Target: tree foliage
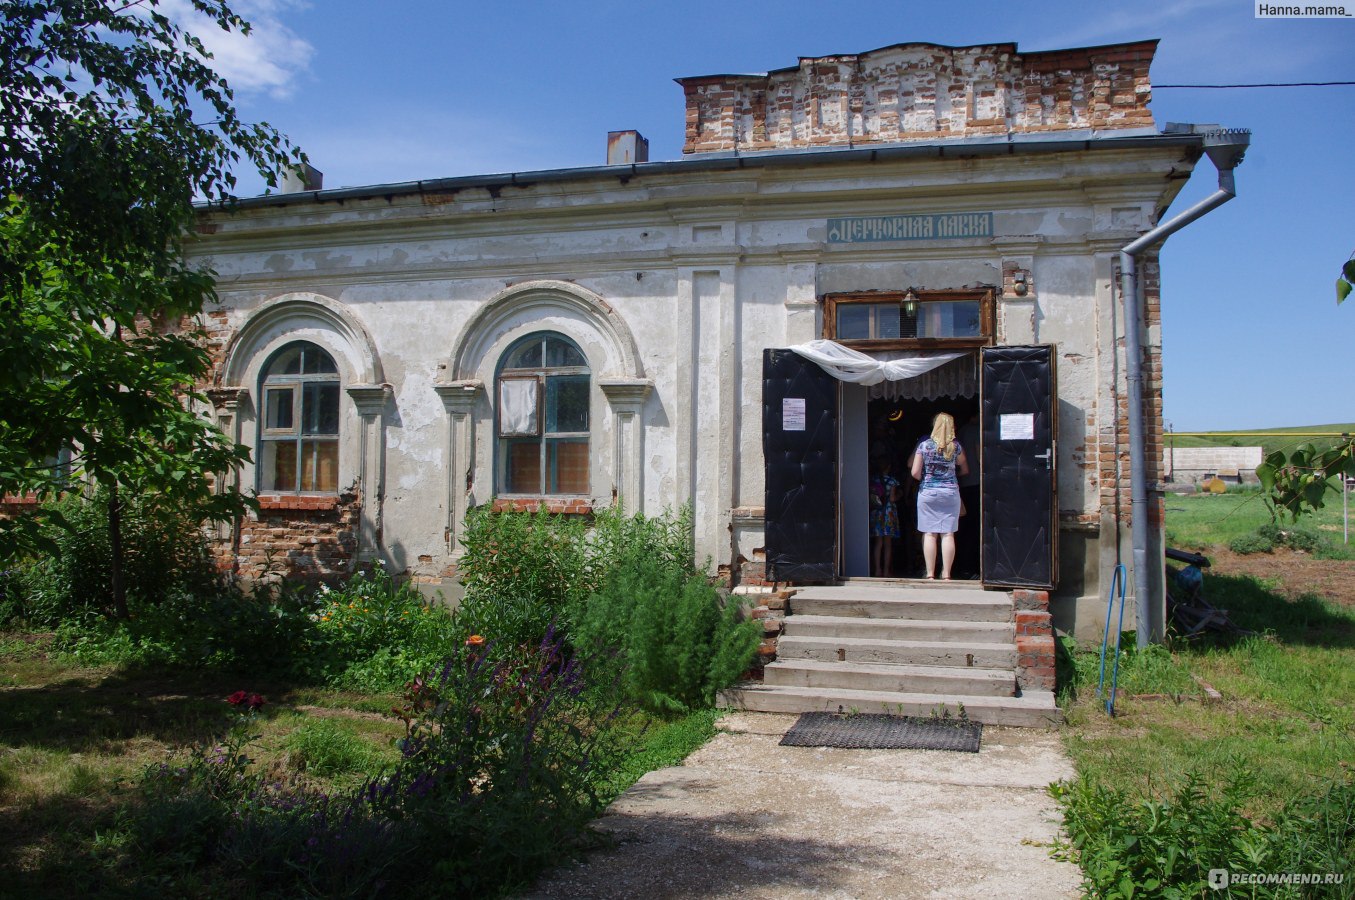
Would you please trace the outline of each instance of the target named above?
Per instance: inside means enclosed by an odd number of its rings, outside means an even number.
[[[1340,479],[1355,477],[1355,439],[1348,436],[1332,447],[1320,449],[1309,443],[1302,444],[1290,451],[1277,450],[1268,455],[1256,472],[1268,495],[1266,501],[1276,522],[1287,519],[1296,523],[1300,516],[1322,508],[1329,493],[1340,492]]]
[[[209,370],[209,358],[191,322],[213,296],[211,273],[187,268],[180,249],[194,222],[194,197],[225,203],[236,183],[233,168],[241,163],[257,169],[273,185],[282,170],[300,162],[300,154],[270,126],[240,121],[231,89],[215,71],[201,40],[163,13],[157,0],[0,0],[0,321],[0,493],[49,495],[65,488],[71,475],[95,482],[108,491],[115,532],[120,493],[193,510],[204,519],[225,518],[243,509],[238,495],[213,493],[210,475],[235,465],[247,456],[194,411],[204,400],[191,390]],[[221,0],[188,0],[197,21],[226,32],[248,33],[248,25]],[[0,521],[0,557],[39,541],[35,519]],[[70,473],[50,461],[61,453],[73,454]]]
[[[1353,254],[1343,265],[1341,273],[1336,282],[1337,301],[1338,305],[1346,299],[1355,287],[1355,254]]]

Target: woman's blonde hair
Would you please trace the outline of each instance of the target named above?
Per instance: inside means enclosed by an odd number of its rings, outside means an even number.
[[[955,425],[953,417],[946,413],[939,413],[934,418],[931,437],[941,455],[948,460],[953,459],[956,453],[955,432]]]

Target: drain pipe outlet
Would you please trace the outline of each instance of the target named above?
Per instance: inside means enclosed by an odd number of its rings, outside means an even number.
[[[1218,189],[1209,197],[1165,223],[1159,225],[1121,249],[1119,256],[1121,271],[1121,293],[1124,310],[1127,382],[1128,430],[1131,470],[1131,524],[1133,581],[1136,601],[1136,646],[1143,648],[1162,639],[1165,622],[1158,617],[1150,588],[1148,550],[1148,499],[1143,378],[1141,287],[1137,270],[1137,258],[1141,253],[1230,200],[1236,195],[1233,170],[1242,160],[1251,138],[1247,129],[1227,129],[1205,132],[1202,147],[1218,169]]]

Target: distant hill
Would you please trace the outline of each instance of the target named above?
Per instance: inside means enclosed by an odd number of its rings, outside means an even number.
[[[1170,434],[1165,437],[1167,447],[1259,446],[1263,447],[1263,455],[1278,449],[1287,451],[1306,441],[1322,448],[1339,443],[1340,437],[1307,437],[1304,433],[1355,434],[1355,423],[1339,423],[1305,426],[1266,428],[1235,432],[1209,432],[1201,436],[1179,436]]]

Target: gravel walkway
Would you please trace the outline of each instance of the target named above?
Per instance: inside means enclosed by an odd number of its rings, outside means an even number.
[[[614,837],[615,845],[542,879],[524,898],[948,898],[1009,897],[1031,900],[1078,897],[1079,872],[1074,865],[1052,861],[1047,850],[1057,831],[1058,813],[1044,786],[1074,774],[1055,732],[986,726],[980,753],[779,747],[778,742],[796,716],[732,712],[719,721],[720,733],[681,766],[651,772],[615,801],[596,826]]]

